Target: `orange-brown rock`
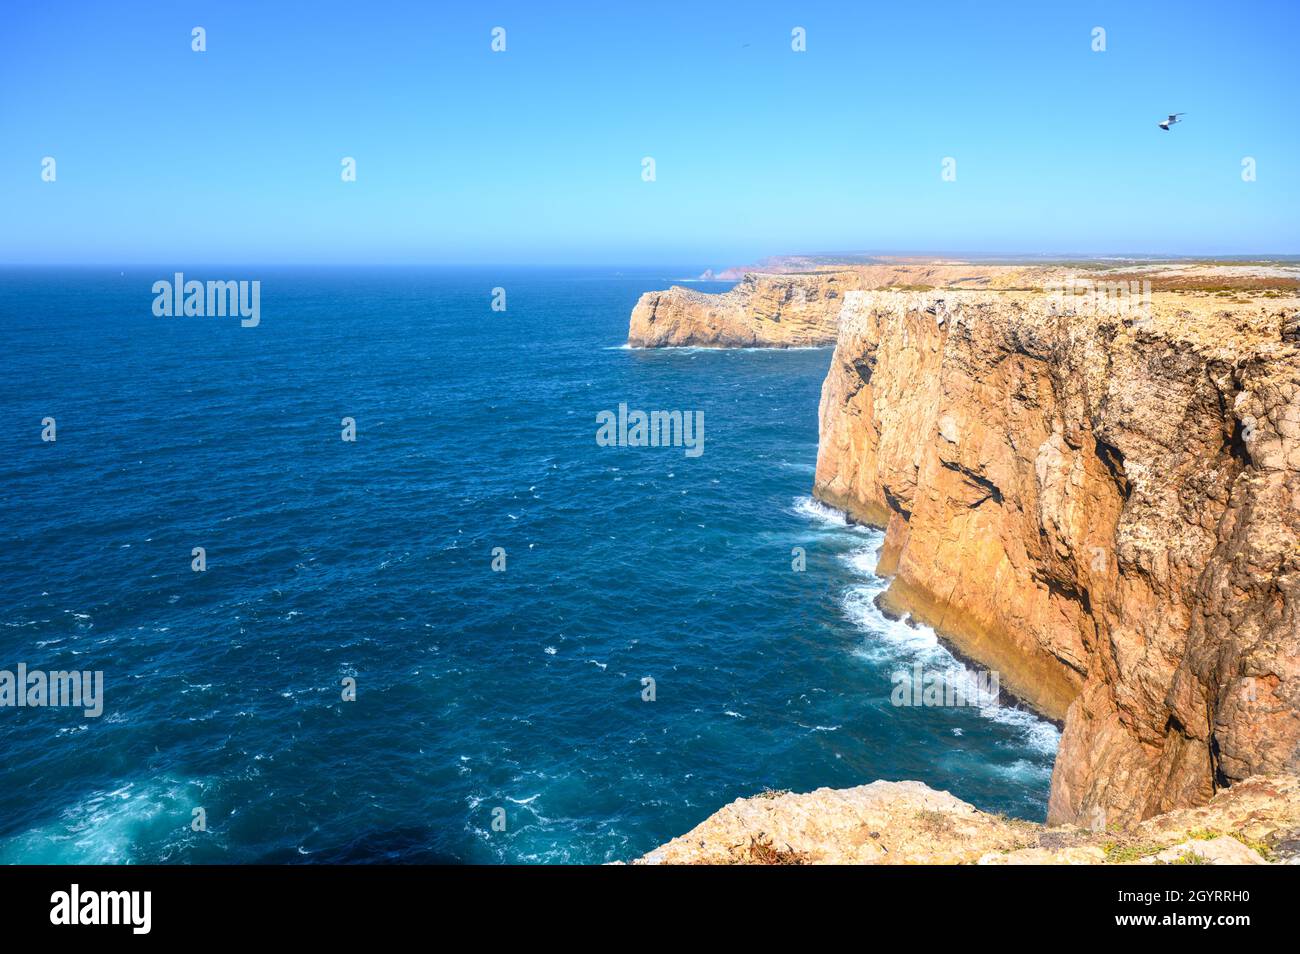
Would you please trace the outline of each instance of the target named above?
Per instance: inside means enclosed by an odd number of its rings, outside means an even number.
[[[843,299],[842,279],[836,275],[747,275],[732,290],[717,296],[678,286],[644,294],[633,310],[629,331],[629,344],[635,347],[694,346],[713,347],[807,347],[833,344]]]
[[[837,302],[835,350],[822,395],[815,495],[858,519],[887,529],[877,571],[892,578],[881,605],[932,625],[966,655],[1000,672],[1003,685],[1064,725],[1050,796],[1049,820],[1125,827],[1178,807],[1204,804],[1218,791],[1251,775],[1300,771],[1300,272],[1276,263],[1157,263],[1014,266],[902,262],[792,275],[751,276],[725,296],[677,290],[645,295],[632,319],[632,344],[802,344],[822,341]],[[1080,273],[1099,295],[1045,293]],[[1106,284],[1142,280],[1156,292],[1129,299]],[[799,322],[781,320],[795,287],[806,308]]]
[[[1022,286],[1031,276],[1041,276],[1045,270],[1011,266],[980,266],[958,263],[868,265],[810,272],[771,274],[749,273],[726,294],[710,294],[679,286],[644,294],[632,311],[628,343],[635,347],[701,346],[706,347],[805,347],[833,345],[844,296],[850,290],[897,287],[915,288],[942,285],[997,288]]]
[[[820,407],[821,441],[814,489],[817,497],[887,531],[879,568],[893,577],[882,604],[932,625],[967,655],[1000,672],[1004,685],[1065,725],[1052,783],[1048,822],[1083,820],[1129,825],[1169,809],[1205,803],[1218,789],[1250,775],[1300,771],[1300,347],[1290,334],[1300,302],[1289,295],[1223,297],[1204,293],[1154,293],[1147,309],[1131,301],[1118,308],[1037,292],[940,291],[849,294]]]

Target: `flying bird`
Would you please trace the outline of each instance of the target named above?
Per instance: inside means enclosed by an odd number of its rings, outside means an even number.
[[[1180,117],[1186,113],[1178,113],[1174,114],[1170,114],[1167,119],[1158,123],[1158,126],[1165,131],[1169,131],[1172,124],[1180,122],[1179,116]]]

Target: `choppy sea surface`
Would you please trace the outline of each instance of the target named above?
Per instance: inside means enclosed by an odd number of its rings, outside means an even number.
[[[879,537],[811,500],[819,392],[831,351],[632,350],[621,346],[637,296],[700,269],[185,269],[188,278],[261,280],[261,324],[243,329],[235,318],[155,318],[151,286],[173,268],[0,270],[0,669],[102,670],[105,708],[97,719],[70,708],[0,708],[0,862],[599,862],[632,858],[689,829],[734,797],[915,778],[991,810],[1042,820],[1058,732],[1016,707],[896,707],[891,674],[920,662],[930,671],[960,668],[929,630],[883,619],[871,600],[885,585],[872,574]],[[596,414],[619,407],[704,412],[704,454],[689,458],[680,447],[598,447]],[[41,441],[43,418],[56,418],[56,442]],[[356,419],[356,442],[341,440],[343,417]],[[208,569],[192,570],[192,548],[202,546]],[[506,290],[506,311],[490,308],[496,287]],[[806,570],[792,570],[794,547],[806,552]],[[505,572],[491,568],[496,547],[505,549]]]

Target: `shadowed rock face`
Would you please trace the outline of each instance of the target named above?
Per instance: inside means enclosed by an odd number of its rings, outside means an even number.
[[[861,520],[887,528],[879,570],[893,578],[881,605],[932,625],[966,654],[1001,673],[1002,684],[1065,725],[1051,788],[1049,823],[1087,819],[1126,826],[1172,808],[1204,803],[1221,787],[1254,774],[1300,771],[1300,349],[1286,335],[1300,302],[1273,298],[1228,305],[1210,296],[1156,293],[1142,318],[1086,314],[1034,292],[936,292],[849,296],[822,396],[815,495]]]

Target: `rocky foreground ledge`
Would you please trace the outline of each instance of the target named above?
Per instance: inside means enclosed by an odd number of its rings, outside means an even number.
[[[1300,779],[1286,776],[1250,778],[1219,794],[1205,806],[1174,811],[1151,818],[1129,831],[1095,831],[1070,825],[1051,828],[980,811],[948,793],[936,791],[919,782],[877,782],[849,789],[819,789],[808,794],[768,793],[732,802],[691,831],[636,860],[636,864],[979,864],[1090,865],[1113,864],[1300,864]]]

